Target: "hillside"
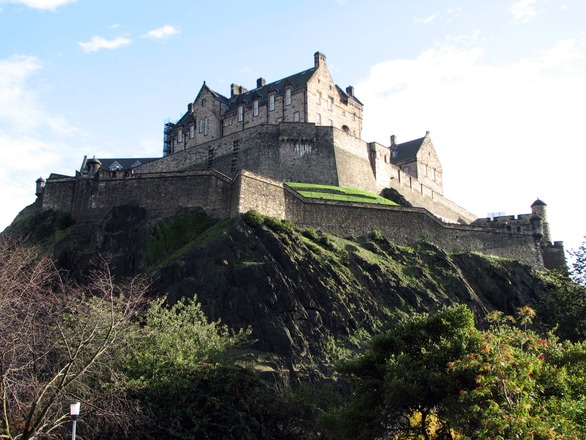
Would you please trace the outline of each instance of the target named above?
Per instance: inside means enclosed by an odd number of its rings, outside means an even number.
[[[104,216],[73,223],[69,216],[51,211],[37,212],[33,205],[22,212],[5,233],[41,243],[71,275],[80,278],[97,258],[107,258],[118,276],[132,276],[143,273],[152,279],[152,295],[167,294],[171,303],[183,296],[197,296],[210,319],[220,319],[234,329],[252,326],[255,352],[264,362],[263,372],[286,380],[298,377],[319,377],[330,372],[332,353],[340,343],[388,325],[403,315],[415,312],[434,312],[447,305],[466,304],[480,317],[495,308],[511,314],[519,307],[528,304],[534,306],[550,287],[530,268],[512,260],[498,259],[476,254],[448,254],[431,243],[423,242],[413,247],[397,246],[374,230],[368,237],[337,237],[309,229],[303,230],[288,222],[262,216],[253,211],[241,217],[217,222],[209,218],[200,210],[183,211],[173,218],[149,220],[141,208],[126,206],[115,207]]]

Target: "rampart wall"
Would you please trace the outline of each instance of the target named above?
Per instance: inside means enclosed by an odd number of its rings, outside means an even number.
[[[313,228],[343,236],[360,236],[378,230],[391,241],[404,245],[410,245],[426,238],[449,252],[476,251],[492,255],[514,259],[537,268],[544,268],[544,262],[541,251],[532,234],[489,229],[445,223],[424,209],[307,199],[283,185],[281,181],[243,170],[232,179],[214,170],[197,170],[171,173],[129,173],[101,171],[96,178],[77,177],[48,179],[43,198],[43,208],[72,212],[75,219],[88,218],[94,213],[97,217],[115,206],[124,205],[134,205],[144,207],[149,217],[156,218],[173,215],[182,207],[203,207],[210,216],[220,219],[233,217],[253,209],[267,215],[290,220],[301,227]],[[563,248],[554,244],[546,249],[546,268],[560,259],[560,250],[563,259]]]

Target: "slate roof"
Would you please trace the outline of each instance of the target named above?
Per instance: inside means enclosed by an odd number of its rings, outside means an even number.
[[[234,96],[233,98],[229,100],[229,106],[227,112],[236,111],[238,105],[242,103],[247,106],[251,105],[253,100],[258,99],[259,101],[259,106],[265,104],[268,98],[269,93],[275,92],[278,96],[284,93],[286,87],[290,86],[294,90],[305,86],[317,69],[314,67],[265,85]]]
[[[101,165],[101,169],[114,171],[115,170],[129,170],[143,164],[159,159],[160,158],[112,158],[104,159],[100,158]]]
[[[417,154],[423,143],[425,137],[423,137],[418,139],[398,144],[395,147],[398,155],[392,157],[392,162],[401,162],[406,160],[415,159]]]

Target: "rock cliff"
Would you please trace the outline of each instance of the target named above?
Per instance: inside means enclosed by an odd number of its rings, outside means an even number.
[[[445,306],[465,303],[481,317],[495,308],[510,314],[523,305],[534,305],[551,288],[529,267],[512,260],[498,259],[478,254],[449,254],[427,241],[413,247],[397,246],[375,231],[364,237],[337,237],[311,229],[300,229],[291,223],[263,216],[253,211],[239,218],[221,221],[211,220],[200,210],[183,211],[168,219],[148,219],[141,207],[117,206],[103,215],[72,222],[68,216],[51,211],[37,212],[31,206],[21,213],[5,233],[41,243],[72,276],[80,277],[96,258],[107,258],[117,275],[130,277],[143,272],[151,279],[153,295],[167,294],[171,303],[183,296],[196,296],[211,320],[219,319],[233,328],[252,327],[255,341],[252,347],[257,358],[262,360],[267,374],[293,380],[297,377],[317,377],[331,372],[331,362],[342,341],[355,339],[413,312],[433,312]]]

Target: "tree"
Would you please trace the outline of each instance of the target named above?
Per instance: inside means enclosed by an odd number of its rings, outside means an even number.
[[[586,345],[582,342],[560,342],[552,333],[545,338],[528,329],[535,312],[527,307],[521,309],[518,320],[495,312],[489,316],[490,327],[483,331],[475,330],[471,312],[464,305],[440,312],[433,316],[416,316],[413,320],[399,323],[386,333],[374,338],[370,349],[356,360],[344,364],[339,368],[355,385],[355,393],[349,404],[326,418],[326,426],[331,438],[349,439],[396,438],[440,439],[463,438],[540,438],[586,438],[586,380],[582,377],[586,363]]]
[[[119,422],[119,426],[125,426],[125,417],[132,417],[133,404],[124,393],[106,385],[116,376],[109,366],[139,308],[145,288],[144,284],[133,282],[122,288],[116,286],[106,267],[91,275],[89,284],[84,287],[67,282],[49,258],[42,256],[38,248],[26,248],[3,236],[0,240],[0,392],[1,406],[0,437],[21,440],[58,436],[69,416],[69,403],[80,400],[85,411],[82,420],[93,419],[87,428],[99,428],[105,418],[110,426]]]
[[[448,375],[446,369],[449,362],[460,358],[479,344],[480,339],[474,325],[474,316],[467,307],[459,307],[445,310],[432,316],[418,315],[397,324],[384,334],[374,337],[368,351],[357,359],[345,362],[338,366],[338,370],[349,379],[356,389],[349,404],[323,420],[331,438],[355,439],[391,438],[399,433],[406,438],[421,438],[428,439],[432,437],[431,426],[438,421],[437,431],[449,436],[451,414],[454,402],[458,397],[461,386],[472,386],[474,377],[470,372]]]
[[[466,371],[475,373],[475,387],[461,389],[460,396],[461,411],[454,423],[462,433],[471,438],[519,438],[560,439],[583,438],[586,434],[586,389],[582,373],[586,365],[586,346],[582,343],[560,342],[552,333],[545,338],[523,327],[531,323],[534,312],[526,306],[520,311],[518,322],[497,312],[490,314],[491,327],[482,333],[482,343],[479,350],[472,351],[462,358],[449,364],[448,370],[460,374]]]
[[[584,241],[578,249],[570,251],[570,253],[574,258],[570,272],[573,279],[584,286],[586,286],[586,241]]]

